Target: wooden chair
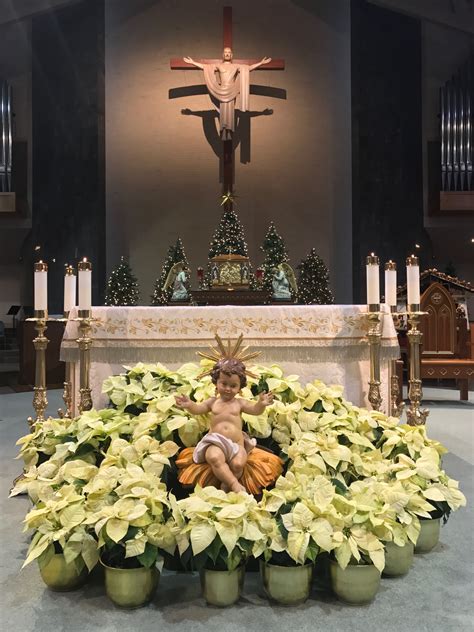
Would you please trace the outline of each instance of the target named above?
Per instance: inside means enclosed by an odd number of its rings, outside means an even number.
[[[463,311],[457,308],[452,296],[448,289],[439,283],[434,282],[426,289],[421,298],[421,310],[428,313],[422,319],[420,327],[423,334],[423,346],[421,362],[421,378],[441,379],[455,379],[460,389],[460,400],[468,400],[468,393],[469,381],[474,379],[474,359],[470,357],[470,334],[467,321]]]

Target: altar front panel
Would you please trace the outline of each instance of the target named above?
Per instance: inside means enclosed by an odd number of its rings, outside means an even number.
[[[102,382],[110,375],[123,372],[123,366],[143,362],[147,363],[160,362],[173,370],[186,362],[198,362],[197,351],[205,349],[214,342],[215,332],[224,338],[237,338],[242,332],[246,344],[263,353],[258,359],[259,364],[279,364],[287,374],[298,374],[302,383],[318,378],[329,384],[341,384],[344,388],[345,398],[358,406],[368,406],[369,353],[367,337],[367,306],[321,306],[273,305],[269,306],[143,307],[93,307],[92,312],[91,384],[94,407],[99,408],[107,405],[107,397],[101,393]],[[381,359],[383,410],[388,411],[390,361],[399,357],[398,341],[390,314],[386,313],[382,318]],[[78,336],[77,312],[72,309],[62,344],[61,359],[73,363],[75,368],[75,401],[77,401],[79,356],[76,340]]]

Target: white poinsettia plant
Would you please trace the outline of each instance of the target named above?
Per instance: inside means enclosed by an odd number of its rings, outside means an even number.
[[[213,568],[221,570],[233,570],[242,564],[251,555],[257,557],[263,553],[266,542],[266,538],[263,525],[270,515],[258,504],[255,498],[243,492],[231,492],[227,493],[212,486],[201,488],[198,485],[189,497],[178,501],[175,507],[175,529],[179,532],[177,542],[181,558],[186,565],[192,560],[192,568]]]
[[[132,431],[133,419],[130,415],[120,413],[112,409],[105,409],[100,411],[92,410],[88,411],[77,417],[60,419],[49,418],[41,422],[36,422],[31,433],[21,438],[17,442],[21,447],[18,457],[23,459],[26,472],[30,467],[39,465],[47,460],[53,460],[60,464],[71,458],[81,458],[95,464],[101,448],[113,437],[124,435],[128,436]]]
[[[388,475],[394,476],[397,481],[402,481],[404,485],[417,490],[419,494],[431,504],[432,508],[429,516],[423,515],[422,517],[443,517],[447,520],[451,512],[456,510],[466,505],[466,499],[464,495],[459,489],[459,483],[447,475],[445,471],[441,469],[440,448],[439,444],[429,447],[421,448],[418,458],[414,459],[402,453],[397,455],[387,469]],[[446,452],[443,447],[442,453]]]
[[[160,364],[139,364],[103,382],[113,408],[88,411],[73,419],[49,419],[35,424],[30,434],[17,441],[26,467],[11,495],[27,492],[35,507],[27,516],[26,525],[35,531],[26,562],[37,559],[42,563],[56,551],[64,550],[66,558],[91,567],[99,552],[114,566],[150,566],[159,559],[160,551],[173,552],[177,544],[184,563],[196,567],[235,568],[251,555],[287,565],[305,564],[325,551],[335,557],[340,565],[370,562],[383,569],[385,544],[392,541],[401,546],[418,538],[419,519],[448,514],[467,503],[456,481],[450,479],[441,467],[441,456],[447,451],[439,442],[428,439],[424,426],[410,427],[382,413],[359,408],[343,399],[341,386],[328,386],[317,379],[303,387],[296,376],[285,376],[278,365],[248,367],[255,375],[240,394],[249,400],[268,390],[274,393],[274,402],[259,416],[242,415],[247,430],[287,461],[287,471],[259,502],[245,494],[225,493],[214,488],[197,489],[187,498],[177,501],[164,485],[179,444],[193,447],[209,428],[209,415],[194,416],[176,407],[175,394],[185,394],[199,403],[215,394],[210,376],[198,379],[198,375],[211,366],[205,359],[200,365],[188,363],[173,372]]]
[[[320,475],[308,475],[290,472],[279,478],[273,490],[264,492],[262,505],[271,515],[271,520],[264,523],[267,539],[267,543],[263,555],[266,562],[285,566],[302,565],[309,562],[314,562],[319,552],[329,552],[334,548],[331,512],[334,513],[331,503],[336,491],[329,479]]]
[[[54,554],[63,553],[66,563],[73,563],[79,573],[86,566],[90,572],[96,564],[99,556],[96,541],[86,523],[87,513],[85,496],[72,484],[68,484],[55,491],[51,485],[43,485],[39,491],[36,506],[25,516],[25,530],[35,530],[30,544],[24,566],[37,559],[40,566],[46,565]]]
[[[88,497],[88,514],[85,523],[94,529],[105,563],[111,566],[126,568],[142,566],[149,567],[160,560],[160,550],[173,553],[176,545],[174,536],[168,523],[171,513],[171,501],[166,486],[161,479],[165,467],[170,464],[170,458],[176,454],[178,446],[170,441],[162,443],[149,436],[142,436],[132,444],[120,438],[112,441],[96,476],[83,488]]]

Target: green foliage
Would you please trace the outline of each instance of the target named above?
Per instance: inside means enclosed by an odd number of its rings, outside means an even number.
[[[137,306],[140,292],[137,279],[133,273],[129,264],[122,256],[119,264],[112,272],[108,281],[107,286],[105,300],[105,305],[110,306]]]
[[[176,263],[183,262],[188,269],[189,265],[181,239],[178,237],[176,244],[169,247],[167,255],[162,267],[160,275],[155,281],[154,290],[151,299],[151,305],[156,306],[163,305],[167,305],[170,301],[173,290],[171,285],[166,291],[163,289],[171,269]]]
[[[316,250],[313,248],[305,259],[297,266],[299,271],[298,288],[298,302],[304,304],[332,304],[334,300],[329,284],[329,272],[323,260],[316,254]]]

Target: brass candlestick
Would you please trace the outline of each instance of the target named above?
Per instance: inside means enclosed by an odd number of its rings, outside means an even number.
[[[72,403],[73,399],[72,384],[72,364],[69,362],[65,362],[65,380],[63,383],[63,393],[62,397],[65,404],[65,411],[61,408],[58,409],[58,414],[60,418],[65,418],[69,419],[73,417]],[[58,319],[59,321],[67,323],[69,316],[70,311],[63,311],[63,319]],[[72,269],[70,266],[67,267]]]
[[[90,381],[90,349],[92,345],[92,340],[89,335],[91,328],[91,310],[78,310],[78,317],[80,336],[77,340],[80,353],[80,368],[79,389],[80,399],[78,408],[80,413],[92,409],[92,404]]]
[[[382,399],[380,389],[381,380],[380,379],[380,362],[381,340],[381,331],[380,327],[381,319],[380,305],[368,305],[368,315],[369,325],[368,336],[370,360],[370,369],[369,390],[368,399],[374,410],[380,410]]]
[[[47,328],[47,321],[48,315],[47,310],[35,310],[35,316],[31,320],[35,322],[35,328],[37,335],[33,341],[35,349],[35,381],[33,403],[33,407],[36,414],[36,418],[28,417],[28,425],[32,426],[37,422],[44,422],[44,412],[48,406],[46,380],[46,362],[45,355],[47,346],[49,341],[44,334]]]
[[[65,410],[61,409],[62,408],[58,409],[58,414],[60,418],[72,419],[72,403],[73,399],[72,394],[72,382],[71,378],[72,368],[72,362],[65,362],[65,380],[63,384],[63,400],[65,404]]]
[[[390,412],[392,416],[401,417],[405,405],[403,401],[402,392],[403,384],[399,383],[397,371],[397,360],[392,360],[391,365],[390,397],[391,401]],[[390,309],[395,328],[399,322],[400,316],[397,311],[397,306],[391,306]]]
[[[422,382],[420,378],[421,373],[420,350],[422,334],[418,327],[421,317],[425,313],[420,311],[420,304],[413,304],[408,306],[408,321],[410,328],[407,334],[409,341],[410,350],[409,365],[409,385],[408,396],[410,400],[410,405],[407,410],[407,418],[408,424],[413,426],[425,424],[429,411],[428,409],[421,410],[420,406],[422,399]]]

